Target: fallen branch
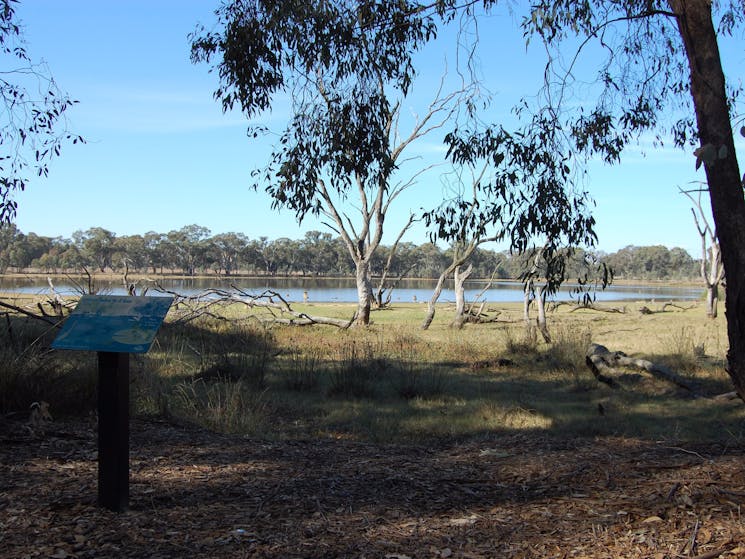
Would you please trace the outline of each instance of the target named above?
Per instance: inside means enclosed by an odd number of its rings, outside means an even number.
[[[618,307],[607,307],[592,303],[593,304],[583,305],[584,304],[577,305],[568,312],[574,312],[578,310],[592,310],[600,312],[626,314],[626,306]]]
[[[284,324],[298,326],[313,325],[317,324],[334,326],[344,329],[349,328],[353,322],[354,317],[348,320],[329,317],[317,316],[303,312],[295,311],[287,301],[278,293],[270,290],[266,290],[258,295],[251,294],[233,285],[230,290],[220,289],[209,289],[197,295],[187,296],[157,286],[155,290],[174,296],[173,308],[179,316],[175,319],[174,323],[186,323],[204,316],[226,320],[225,313],[219,312],[222,307],[234,304],[241,304],[250,309],[259,309],[265,311],[265,316],[254,315],[253,318],[263,323]]]
[[[697,306],[694,304],[686,307],[676,304],[671,301],[664,304],[660,310],[653,310],[646,306],[641,306],[638,310],[641,314],[648,315],[667,312],[668,308],[674,308],[683,311],[691,310]]]
[[[591,343],[586,354],[586,363],[598,380],[614,387],[618,386],[614,379],[603,374],[603,371],[612,374],[617,366],[634,368],[645,371],[655,377],[672,383],[687,390],[696,396],[700,396],[696,385],[690,382],[671,370],[664,366],[647,360],[629,357],[621,351],[612,352],[607,348],[599,344]]]
[[[52,316],[47,314],[37,314],[20,307],[0,300],[0,307],[8,309],[31,318],[41,320],[56,327],[61,325],[62,319],[59,317]]]

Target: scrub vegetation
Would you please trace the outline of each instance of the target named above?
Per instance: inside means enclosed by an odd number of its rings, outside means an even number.
[[[553,338],[549,345],[524,324],[520,305],[498,304],[499,321],[449,329],[449,313],[444,307],[427,332],[416,327],[424,306],[406,303],[372,313],[372,324],[366,329],[341,330],[334,327],[305,327],[259,324],[243,307],[229,307],[223,317],[203,317],[184,324],[169,315],[149,353],[131,358],[131,402],[133,415],[162,417],[223,432],[239,433],[270,440],[336,438],[381,442],[400,442],[477,437],[495,433],[533,433],[567,437],[609,435],[678,440],[742,440],[745,415],[741,402],[694,398],[675,386],[642,373],[629,372],[621,376],[619,389],[597,382],[585,363],[585,354],[591,341],[661,364],[701,387],[701,395],[712,396],[733,390],[725,369],[726,335],[724,319],[706,319],[702,304],[686,310],[647,303],[628,303],[623,314],[560,306],[551,311]],[[95,410],[96,363],[94,354],[49,350],[56,329],[37,320],[6,314],[1,332],[0,403],[3,414],[22,414],[33,401],[48,401],[52,415],[86,414]],[[351,304],[309,304],[303,311],[347,318],[354,312]],[[661,311],[646,315],[637,311],[642,308]]]

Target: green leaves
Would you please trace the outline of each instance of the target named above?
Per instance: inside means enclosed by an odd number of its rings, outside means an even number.
[[[43,63],[35,64],[29,58],[24,48],[24,38],[16,19],[13,0],[0,0],[0,52],[15,60],[6,61],[17,68],[6,70],[0,83],[0,97],[2,101],[0,124],[0,143],[3,147],[3,154],[0,158],[0,224],[12,221],[16,216],[17,204],[13,199],[14,192],[25,190],[30,175],[44,177],[48,175],[50,161],[60,155],[62,147],[67,142],[78,143],[85,142],[81,136],[73,134],[66,129],[66,115],[68,110],[77,103],[59,90],[48,69]]]

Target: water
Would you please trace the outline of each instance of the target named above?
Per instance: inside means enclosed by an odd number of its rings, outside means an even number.
[[[235,278],[227,279],[211,278],[177,279],[167,278],[159,280],[163,288],[185,295],[196,295],[208,289],[237,287],[256,296],[265,290],[275,291],[290,302],[301,302],[306,291],[310,302],[354,302],[358,299],[354,280],[350,278]],[[651,300],[665,301],[670,300],[694,300],[701,297],[704,288],[695,287],[644,285],[613,285],[604,291],[598,291],[595,298],[599,301]],[[391,302],[428,301],[436,284],[435,280],[404,280],[392,293]],[[45,278],[34,277],[24,278],[0,277],[0,292],[43,294],[50,292]],[[511,302],[522,301],[523,296],[522,285],[517,282],[500,281],[494,283],[480,298],[489,302]],[[95,283],[100,293],[117,295],[126,293],[120,280],[107,282],[102,280]],[[57,293],[69,295],[80,293],[73,282],[59,277],[54,283]],[[475,280],[466,283],[466,297],[469,301],[474,299],[486,285],[485,281]],[[566,301],[576,297],[571,294],[572,284],[566,284],[554,299]],[[454,301],[455,297],[451,281],[438,300],[442,302]],[[145,284],[141,282],[138,286],[138,295]],[[152,286],[147,294],[157,295]]]

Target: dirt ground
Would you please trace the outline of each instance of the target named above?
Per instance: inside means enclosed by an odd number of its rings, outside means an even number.
[[[0,558],[177,557],[363,557],[374,558],[595,557],[612,558],[745,557],[745,524],[740,512],[745,504],[745,449],[714,446],[678,446],[668,443],[618,438],[555,440],[542,434],[522,434],[419,446],[378,445],[342,440],[268,442],[211,433],[197,428],[141,419],[131,421],[130,510],[119,515],[96,507],[97,479],[95,423],[55,422],[42,432],[31,432],[24,424],[0,419]]]

